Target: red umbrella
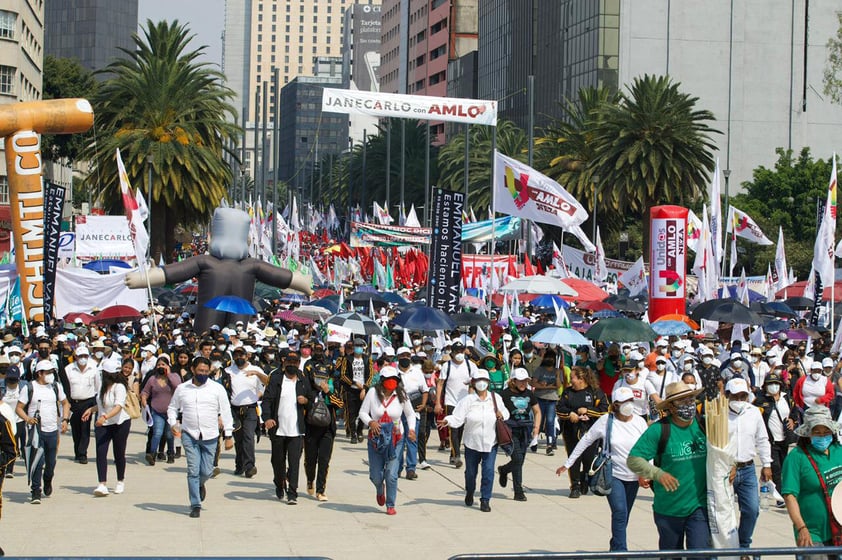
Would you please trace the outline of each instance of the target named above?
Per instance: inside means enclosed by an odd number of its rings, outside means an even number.
[[[194,283],[186,284],[174,290],[178,293],[186,295],[197,295],[198,291],[198,284]]]
[[[77,319],[81,319],[83,324],[87,325],[91,323],[95,316],[82,312],[72,312],[65,315],[63,319],[65,323],[74,323]]]
[[[126,305],[114,305],[103,309],[92,318],[92,323],[112,324],[130,321],[141,318],[141,314],[134,308]]]
[[[338,294],[335,290],[324,288],[313,291],[313,299],[321,299],[325,297]]]
[[[537,298],[539,294],[530,294],[520,293],[518,295],[518,299],[521,304],[524,304],[529,302],[533,299]],[[501,307],[504,301],[506,294],[500,293],[495,293],[492,297],[492,303],[496,306]]]
[[[779,291],[775,295],[775,300],[781,300],[795,296],[803,296],[806,286],[808,282],[805,280],[796,282]],[[833,289],[828,285],[823,290],[822,301],[830,301],[832,293],[835,302],[838,303],[842,302],[842,281],[836,281]]]
[[[582,310],[587,310],[595,312],[599,311],[608,310],[614,310],[615,308],[610,304],[603,301],[585,301],[578,304],[577,307]]]
[[[590,282],[576,278],[569,277],[562,279],[562,282],[574,289],[579,295],[575,297],[563,296],[566,301],[601,301],[610,296],[609,294],[597,286]]]

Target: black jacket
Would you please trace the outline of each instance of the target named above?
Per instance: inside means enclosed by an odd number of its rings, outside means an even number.
[[[264,423],[270,419],[278,421],[277,411],[281,395],[284,377],[283,375],[272,375],[266,388],[263,395],[262,406],[262,419]],[[301,404],[296,401],[296,405],[298,420],[298,430],[303,435],[306,431],[306,425],[305,418],[306,410],[312,396],[312,389],[309,383],[303,374],[299,374],[295,387],[296,391],[296,398],[303,395],[307,400],[307,404]],[[274,435],[276,428],[273,428],[269,431],[270,435]]]
[[[326,402],[331,415],[331,423],[329,427],[330,431],[335,435],[337,427],[336,422],[336,418],[337,410],[343,407],[343,402],[337,391],[338,381],[332,378],[333,368],[329,362],[325,359],[320,363],[315,363],[312,359],[304,366],[304,375],[307,379],[311,387],[313,398],[315,398],[322,394],[320,388],[320,383],[324,381],[328,381],[331,388],[327,395],[322,395],[327,397]]]
[[[774,406],[774,398],[764,393],[762,394],[757,394],[754,405],[760,408],[770,442],[774,441],[769,430],[769,420],[773,414],[776,414]],[[786,393],[782,393],[780,398],[785,399],[789,406],[790,410],[788,418],[793,420],[796,427],[801,423],[801,413],[795,405],[793,399]],[[787,418],[781,419],[785,422]]]

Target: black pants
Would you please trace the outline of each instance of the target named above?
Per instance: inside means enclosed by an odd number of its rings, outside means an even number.
[[[90,440],[91,422],[93,415],[86,421],[82,421],[82,416],[85,411],[96,405],[96,397],[82,400],[71,400],[71,413],[70,424],[74,450],[74,459],[79,460],[83,458],[87,459],[87,453]]]
[[[107,457],[109,444],[113,444],[113,453],[117,476],[117,480],[121,481],[125,479],[126,459],[125,455],[128,437],[130,433],[131,420],[127,420],[120,424],[101,426],[95,428],[96,446],[96,457],[98,481],[104,483],[107,479]]]
[[[787,455],[789,447],[784,441],[777,442],[771,442],[771,451],[772,461],[771,465],[772,475],[772,479],[778,492],[780,492],[782,487],[781,477],[782,469],[782,465]]]
[[[356,437],[359,439],[363,439],[363,429],[359,419],[359,412],[361,407],[362,401],[359,396],[360,390],[353,388],[346,388],[345,393],[345,398],[344,402],[347,412],[347,418],[350,428],[350,437]]]
[[[327,480],[334,441],[334,432],[330,426],[324,427],[317,427],[310,425],[304,438],[304,456],[305,472],[308,484],[315,482],[315,491],[319,494],[325,494]]]
[[[277,490],[281,492],[286,490],[287,499],[297,499],[297,490],[300,462],[303,444],[303,436],[296,436],[292,437],[271,435],[271,459],[274,475],[273,481]]]
[[[517,495],[523,493],[523,488],[522,483],[523,465],[525,458],[528,445],[531,438],[532,430],[532,426],[518,426],[512,428],[512,437],[513,449],[511,455],[510,461],[506,464],[500,467],[501,472],[512,475],[514,493]]]
[[[449,429],[451,449],[451,459],[457,459],[461,457],[461,448],[463,432],[463,427],[457,428],[450,427]],[[446,406],[446,415],[451,415],[455,407],[453,406]]]
[[[258,419],[256,410],[256,406],[232,406],[232,414],[234,419],[235,461],[235,472],[240,473],[245,473],[255,466],[255,433],[258,423]]]
[[[16,422],[16,437],[19,453],[22,453],[25,448],[26,442],[26,424],[23,420]],[[13,461],[9,462],[5,469],[5,474],[13,474],[16,460]]]
[[[426,461],[426,447],[429,434],[427,423],[427,414],[426,409],[419,413],[420,418],[418,431],[416,436],[418,451],[418,464],[422,463]]]
[[[600,443],[598,441],[587,448],[568,471],[572,487],[577,487],[582,488],[587,487],[588,483],[587,473],[594,459]],[[569,457],[580,440],[580,435],[577,425],[568,422],[565,422],[562,430],[565,448]]]

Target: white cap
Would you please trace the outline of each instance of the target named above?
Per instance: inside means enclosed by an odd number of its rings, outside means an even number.
[[[241,348],[244,350],[244,351],[250,354],[254,354],[255,353],[255,349],[251,346],[250,345],[246,345]]]
[[[395,349],[390,346],[388,346],[384,348],[383,353],[385,356],[390,357],[394,357],[396,354]]]
[[[481,379],[490,380],[490,377],[488,371],[484,369],[477,369],[471,376],[472,380],[476,380]]]
[[[278,348],[281,349],[289,349],[289,344],[283,340],[278,343]]]
[[[395,355],[407,354],[411,354],[412,350],[409,348],[405,346],[401,346],[395,351]]]
[[[701,356],[709,355],[707,356],[713,356],[714,353],[712,349],[706,346],[702,346],[699,352]]]
[[[138,322],[142,325],[148,325],[149,321],[147,318],[143,318]]]
[[[514,368],[512,375],[512,379],[517,380],[525,380],[530,378],[528,371],[524,368]]]
[[[612,402],[623,402],[635,399],[634,398],[634,394],[631,388],[624,386],[615,386],[612,393]]]
[[[416,353],[416,357],[421,358],[427,358],[427,353],[422,351],[420,351]]]
[[[84,355],[88,356],[91,354],[86,346],[81,345],[77,347],[75,351],[75,355],[80,356]]]
[[[810,369],[813,370],[821,370],[823,366],[822,366],[821,362],[817,361],[812,361]]]
[[[730,355],[730,359],[733,360],[741,360],[743,359],[743,355],[741,353],[737,352],[732,352]]]
[[[65,334],[60,334],[56,337],[56,341],[59,342],[66,342],[67,338]]]
[[[126,344],[130,343],[130,340],[128,336],[124,335],[120,335],[117,339],[118,344]]]
[[[56,369],[56,367],[50,359],[44,359],[37,362],[36,368],[36,372],[52,370]]]
[[[15,345],[8,347],[6,351],[6,354],[15,353],[22,354],[22,352],[21,348]]]
[[[628,359],[630,361],[640,361],[644,360],[644,356],[640,353],[636,351],[633,351],[629,354]]]
[[[656,346],[659,347],[667,347],[668,345],[668,341],[662,338],[656,342]]]
[[[685,355],[684,360],[684,362],[688,362],[688,361],[692,362],[696,360],[695,359],[694,356],[687,354],[689,355]]]
[[[83,324],[83,320],[79,317],[78,317],[74,319],[73,323],[77,325],[81,325]]]
[[[380,371],[380,379],[389,378],[398,378],[399,376],[397,369],[393,366],[384,366]]]
[[[748,393],[749,389],[747,383],[743,378],[739,377],[735,377],[728,382],[726,386],[726,393],[733,394],[744,393]]]
[[[512,341],[512,335],[507,333],[505,334],[503,334],[502,339],[507,342]]]
[[[122,363],[118,361],[114,360],[107,359],[109,360],[103,360],[100,366],[104,372],[113,373],[120,371]]]
[[[149,344],[141,348],[141,350],[152,353],[155,353],[157,350],[155,346],[151,344]]]
[[[822,366],[823,368],[830,367],[830,368],[834,367],[834,362],[831,358],[827,357],[822,360]]]
[[[182,334],[182,333],[181,329],[177,328],[173,330],[171,334],[174,336],[177,336]]]

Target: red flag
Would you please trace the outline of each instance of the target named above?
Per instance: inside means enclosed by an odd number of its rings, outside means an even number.
[[[518,276],[517,268],[515,264],[514,259],[509,259],[508,262],[508,270],[507,275],[511,278],[517,278]]]
[[[524,274],[527,276],[531,276],[535,275],[535,272],[531,263],[528,255],[524,255]]]
[[[540,275],[544,275],[545,271],[542,264],[540,260],[536,260],[536,264],[537,274]]]

